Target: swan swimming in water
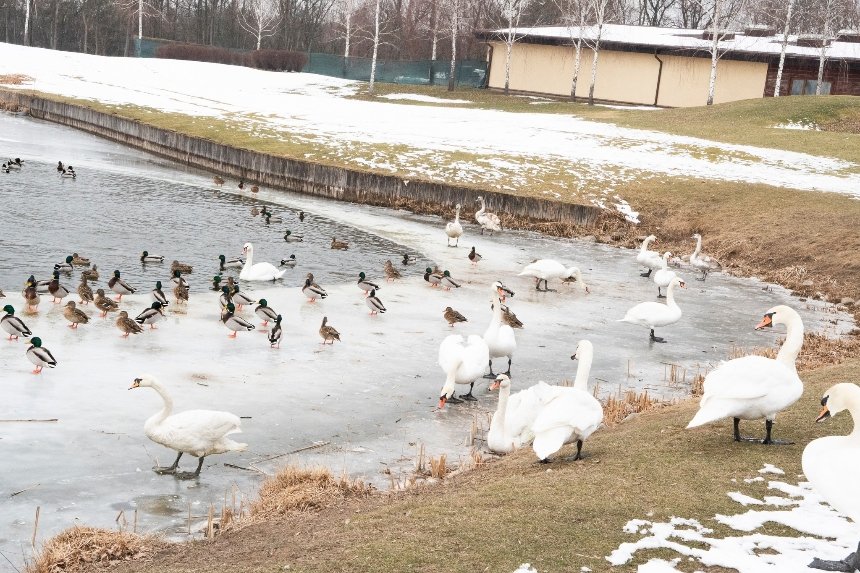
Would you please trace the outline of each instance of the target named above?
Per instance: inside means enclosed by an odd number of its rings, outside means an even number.
[[[243,252],[246,258],[245,263],[240,273],[239,278],[243,280],[256,281],[273,281],[279,279],[286,273],[286,269],[280,270],[272,264],[265,262],[254,264],[253,259],[254,249],[252,243],[246,243],[243,248]]]
[[[198,477],[206,456],[234,451],[245,451],[247,444],[235,442],[226,436],[241,432],[241,419],[230,412],[206,410],[190,410],[173,414],[173,402],[166,390],[153,376],[144,375],[135,379],[129,390],[141,387],[150,387],[160,395],[164,404],[163,408],[147,420],[144,425],[145,434],[151,440],[179,453],[171,466],[153,468],[157,474],[172,474],[179,479],[186,479]],[[195,472],[177,472],[179,461],[183,454],[188,454],[199,458]]]

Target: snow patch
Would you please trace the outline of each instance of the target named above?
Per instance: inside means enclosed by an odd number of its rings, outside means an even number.
[[[749,478],[745,478],[743,481],[748,484],[751,483],[757,482],[761,482],[765,481],[763,477],[761,476],[755,476],[757,477]]]
[[[662,559],[654,558],[637,568],[637,573],[677,573],[680,571],[674,567],[680,562],[680,559],[676,559],[669,561]]]
[[[820,131],[819,126],[814,122],[810,120],[801,120],[796,122],[792,121],[787,122],[775,125],[774,128],[780,129],[797,130],[805,130]]]
[[[625,110],[649,110],[647,111],[661,110],[662,108],[657,107],[653,106],[641,105],[624,105],[602,104],[594,104],[598,107],[601,107],[614,109]]]
[[[378,96],[383,99],[394,100],[405,100],[429,103],[462,104],[469,104],[474,103],[468,100],[450,99],[441,98],[418,94],[399,93],[397,94],[389,94]]]
[[[771,464],[766,463],[762,469],[757,471],[762,474],[770,473],[780,475],[785,475],[785,472],[781,469]]]
[[[733,500],[738,503],[745,506],[752,505],[764,505],[764,502],[755,498],[746,495],[740,492],[728,492],[728,496]]]
[[[521,565],[520,565],[518,569],[513,572],[515,573],[538,573],[536,569],[532,567],[530,563],[525,563]]]
[[[633,210],[627,201],[621,199],[615,206],[618,211],[623,214],[626,220],[635,224],[640,224],[639,216],[639,212]]]

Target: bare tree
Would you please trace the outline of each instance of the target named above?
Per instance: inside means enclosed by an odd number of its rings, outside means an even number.
[[[638,13],[638,24],[645,26],[662,26],[667,22],[669,13],[673,11],[676,4],[676,0],[639,0]]]
[[[743,12],[746,0],[714,0],[709,24],[711,39],[711,45],[709,49],[711,57],[711,66],[707,100],[706,105],[713,105],[717,79],[718,60],[730,49],[728,45],[721,44],[729,34],[728,29]]]
[[[563,22],[565,23],[569,38],[574,48],[574,62],[570,96],[570,102],[576,102],[576,92],[581,65],[581,60],[583,37],[587,16],[587,7],[586,0],[553,0]]]
[[[832,27],[834,18],[833,0],[825,0],[821,16],[821,45],[819,55],[819,64],[816,85],[815,95],[819,96],[822,95],[822,90],[824,75],[825,64],[827,57],[827,50],[831,35],[833,31]]]
[[[461,6],[461,0],[450,0],[451,16],[450,20],[451,26],[451,53],[450,70],[448,84],[448,91],[453,91],[456,83],[456,69],[457,43],[459,32],[459,22]]]
[[[774,91],[774,97],[779,97],[781,88],[782,77],[786,54],[793,11],[795,0],[788,0],[788,4],[786,12],[785,24],[784,24],[780,55]]]
[[[24,45],[29,46],[30,44],[30,36],[29,32],[30,22],[30,6],[31,0],[24,0],[25,6],[24,34]]]
[[[375,3],[374,29],[373,42],[373,47],[371,67],[371,72],[369,82],[369,93],[374,94],[376,68],[377,66],[377,59],[380,40],[380,20],[381,0],[376,0]]]
[[[279,13],[277,5],[271,0],[247,0],[244,10],[239,10],[239,23],[242,29],[251,34],[256,38],[256,48],[258,51],[261,47],[261,41],[263,37],[269,37],[275,35],[278,26],[282,17]]]
[[[587,35],[583,32],[580,33],[585,36],[584,41],[591,48],[593,53],[588,101],[589,105],[594,105],[594,95],[600,51],[600,46],[605,24],[607,23],[609,0],[587,0],[590,17],[593,23]]]
[[[505,95],[509,95],[510,75],[510,70],[513,46],[523,35],[518,29],[520,20],[524,12],[528,7],[530,0],[500,0],[499,6],[499,10],[506,26],[501,34],[502,39],[505,45],[505,68],[504,91]]]

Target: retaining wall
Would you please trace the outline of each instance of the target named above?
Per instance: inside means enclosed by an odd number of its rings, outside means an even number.
[[[7,108],[26,110],[30,116],[70,126],[115,141],[187,164],[269,187],[339,200],[386,206],[407,206],[411,203],[428,205],[449,206],[459,203],[470,209],[479,195],[484,197],[490,211],[498,213],[504,222],[507,217],[584,226],[594,225],[603,211],[597,207],[565,203],[430,182],[407,180],[397,177],[285,158],[232,147],[205,139],[159,128],[78,105],[58,102],[10,90],[0,90],[0,102]]]

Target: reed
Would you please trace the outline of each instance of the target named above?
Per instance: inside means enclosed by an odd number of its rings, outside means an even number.
[[[121,561],[140,559],[152,553],[163,543],[152,537],[147,537],[124,531],[114,531],[97,528],[75,526],[60,533],[47,541],[26,568],[25,573],[73,573],[92,569],[94,565],[103,567]]]

